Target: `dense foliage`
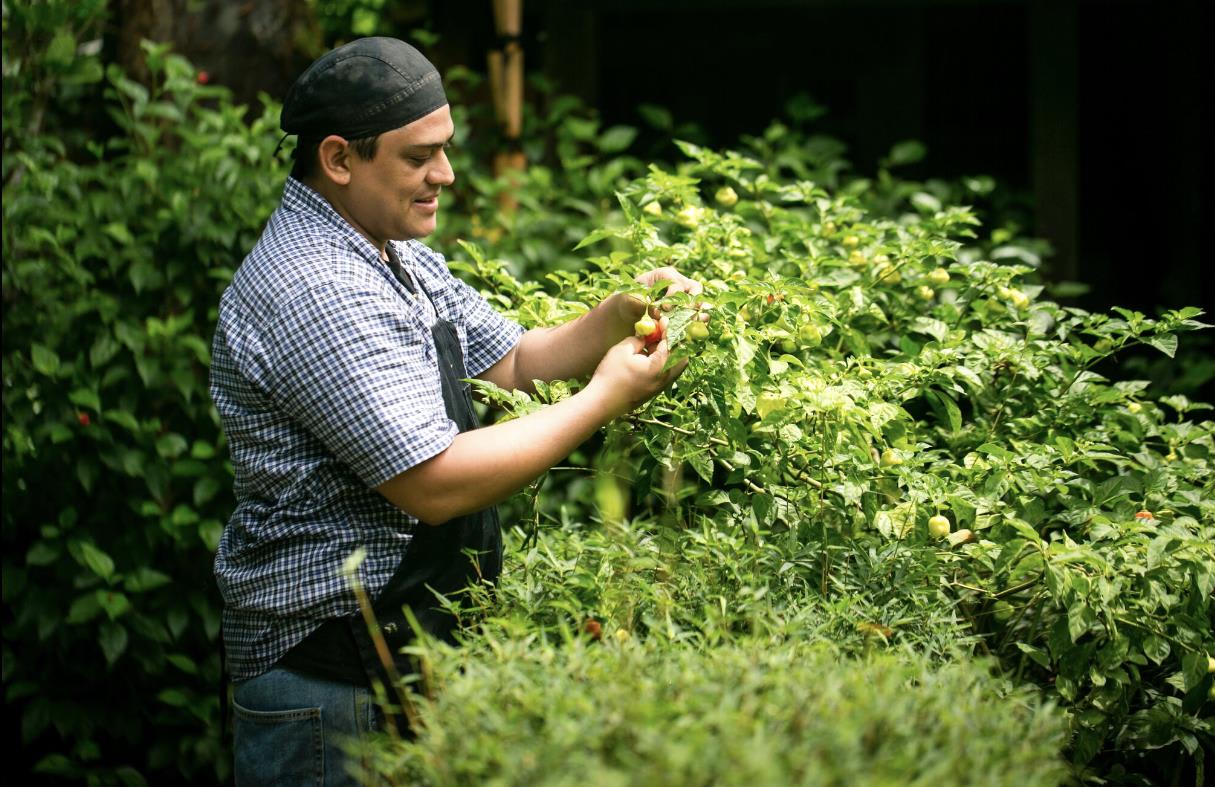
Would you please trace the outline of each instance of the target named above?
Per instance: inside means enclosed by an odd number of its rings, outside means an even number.
[[[609,565],[585,578],[579,594],[554,600],[513,587],[553,588],[574,578],[507,577],[504,602],[481,611],[515,620],[512,630],[549,631],[530,650],[553,648],[553,681],[560,681],[562,637],[551,635],[552,617],[575,629],[582,616],[668,644],[671,659],[688,647],[796,647],[825,638],[819,604],[847,604],[850,625],[924,657],[954,659],[937,645],[944,629],[970,653],[995,656],[1007,677],[1036,686],[1069,712],[1069,758],[1079,773],[1196,774],[1161,758],[1144,765],[1142,753],[1162,748],[1192,764],[1211,743],[1209,711],[1213,565],[1211,423],[1183,420],[1200,406],[1178,396],[1151,401],[1146,382],[1110,382],[1092,370],[1108,356],[1138,343],[1173,355],[1177,333],[1199,327],[1196,308],[1167,312],[1158,320],[1124,310],[1095,315],[1039,298],[1030,249],[1008,237],[976,238],[974,213],[950,204],[948,186],[900,182],[888,173],[827,189],[788,171],[793,136],[778,127],[767,138],[782,143],[780,155],[710,151],[683,144],[692,163],[629,183],[619,195],[621,211],[583,243],[605,253],[590,258],[593,274],[551,273],[558,295],[512,279],[505,267],[469,244],[458,267],[508,302],[524,324],[547,324],[578,313],[646,269],[670,263],[707,282],[712,317],[706,338],[687,332],[695,303],[677,303],[669,336],[693,362],[671,392],[606,432],[594,497],[571,490],[546,517],[539,496],[533,526],[575,539],[588,519],[649,534],[663,546],[647,559],[644,586],[621,581],[622,566]],[[503,730],[517,721],[512,701],[482,711],[486,729]],[[725,536],[750,542],[754,551],[702,554],[697,545]],[[498,665],[505,647],[480,633],[467,646]],[[526,396],[489,391],[506,409],[524,414],[540,404]],[[543,390],[539,401],[557,399],[578,387],[576,382]],[[441,693],[436,706],[438,730],[454,723]],[[441,771],[427,771],[441,784],[460,780]],[[460,661],[460,683],[479,672]],[[715,737],[704,744],[706,755],[724,743]]]
[[[232,503],[227,452],[207,390],[207,365],[219,294],[276,203],[286,168],[273,157],[278,107],[256,114],[231,104],[224,89],[199,85],[193,66],[159,47],[147,47],[153,85],[133,83],[115,68],[103,68],[89,37],[96,34],[102,3],[6,5],[4,111],[4,567],[4,683],[13,735],[21,747],[20,768],[106,782],[142,783],[143,775],[215,783],[229,768],[219,723],[219,597],[210,571],[211,556]],[[102,142],[70,129],[70,122],[89,96],[92,90],[116,131]]]
[[[686,333],[694,303],[674,303],[672,339],[693,362],[672,391],[610,429],[518,499],[502,588],[459,600],[473,625],[463,648],[423,647],[433,699],[418,699],[427,724],[417,741],[377,747],[381,770],[456,785],[494,774],[507,783],[660,781],[683,784],[899,781],[1058,783],[1065,769],[1115,780],[1198,775],[1211,742],[1213,536],[1212,427],[1185,397],[1156,398],[1146,383],[1101,378],[1101,362],[1137,344],[1174,354],[1177,334],[1198,326],[1197,311],[1091,314],[1047,300],[1035,276],[1042,249],[1003,224],[983,232],[970,205],[998,198],[989,180],[910,183],[897,168],[923,154],[913,143],[896,147],[871,179],[853,176],[839,145],[796,123],[775,125],[729,152],[684,145],[682,163],[649,167],[631,151],[634,129],[605,127],[573,101],[549,97],[528,115],[529,167],[515,193],[520,208],[505,214],[470,129],[476,113],[458,107],[457,200],[435,240],[456,269],[527,326],[568,319],[654,265],[673,264],[708,283],[709,336]],[[19,770],[106,783],[217,782],[229,771],[219,720],[218,598],[209,569],[218,532],[232,505],[226,449],[205,390],[217,296],[277,201],[286,161],[275,157],[277,106],[232,107],[224,89],[200,84],[191,65],[149,45],[150,87],[103,65],[94,42],[104,2],[5,5],[3,680]],[[530,398],[482,389],[510,415],[577,390],[573,381]],[[84,134],[79,121],[90,107],[104,110],[107,134]],[[930,517],[946,516],[950,534],[932,536]],[[477,78],[456,72],[453,96]]]

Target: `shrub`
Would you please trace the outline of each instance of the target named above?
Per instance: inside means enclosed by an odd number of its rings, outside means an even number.
[[[434,704],[422,705],[426,728],[415,742],[398,746],[377,765],[387,775],[419,784],[456,785],[492,781],[505,785],[749,785],[906,784],[1042,785],[1062,783],[1067,771],[1058,754],[1065,733],[1060,715],[1025,690],[1009,690],[977,664],[953,663],[936,669],[921,658],[884,654],[861,660],[840,659],[830,646],[786,645],[755,641],[703,649],[620,643],[605,632],[605,643],[574,643],[560,647],[526,638],[485,641],[480,649],[444,654],[442,687]]]
[[[110,139],[70,147],[51,135],[24,137],[5,129],[4,260],[4,678],[7,700],[20,721],[23,756],[44,773],[137,783],[146,775],[165,781],[223,779],[229,761],[219,729],[219,600],[211,573],[212,554],[231,504],[231,470],[207,389],[209,347],[220,290],[252,243],[275,202],[286,170],[273,155],[276,107],[249,121],[222,88],[199,86],[192,66],[158,46],[148,46],[151,87],[131,82],[113,66],[106,70],[106,110],[120,131]],[[73,89],[72,83],[50,82],[45,102]],[[81,55],[89,64],[70,71],[101,76],[95,56]],[[74,38],[61,48],[75,58]]]

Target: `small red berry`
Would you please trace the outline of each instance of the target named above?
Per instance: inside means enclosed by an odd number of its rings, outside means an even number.
[[[583,625],[584,632],[589,635],[592,639],[597,641],[601,639],[602,631],[601,625],[597,620],[590,618],[585,621]]]
[[[197,83],[201,85],[205,85],[209,83],[210,77],[208,72],[204,70],[198,72],[197,77]]]
[[[83,426],[89,426],[91,422],[90,416],[85,412],[78,412],[77,417],[78,423]]]
[[[1152,512],[1148,510],[1140,510],[1134,515],[1136,519],[1143,520],[1149,520],[1155,518]]]

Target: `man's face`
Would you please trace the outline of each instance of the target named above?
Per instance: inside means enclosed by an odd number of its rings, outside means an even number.
[[[407,125],[381,135],[375,157],[369,162],[352,153],[349,159],[351,178],[347,190],[347,204],[351,217],[378,247],[388,240],[405,240],[427,236],[435,230],[440,190],[454,181],[454,174],[444,150],[455,130],[449,107],[446,105]]]

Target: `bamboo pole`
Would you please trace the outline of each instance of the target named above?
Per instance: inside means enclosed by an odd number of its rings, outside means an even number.
[[[502,43],[500,47],[490,52],[488,60],[489,75],[494,101],[495,114],[506,141],[506,149],[496,153],[494,164],[495,175],[500,177],[520,172],[526,167],[526,161],[521,149],[523,91],[524,77],[523,52],[520,40],[522,29],[522,0],[492,0],[496,31]],[[504,212],[512,213],[518,205],[512,191],[514,186],[510,186],[499,195],[499,203]]]

